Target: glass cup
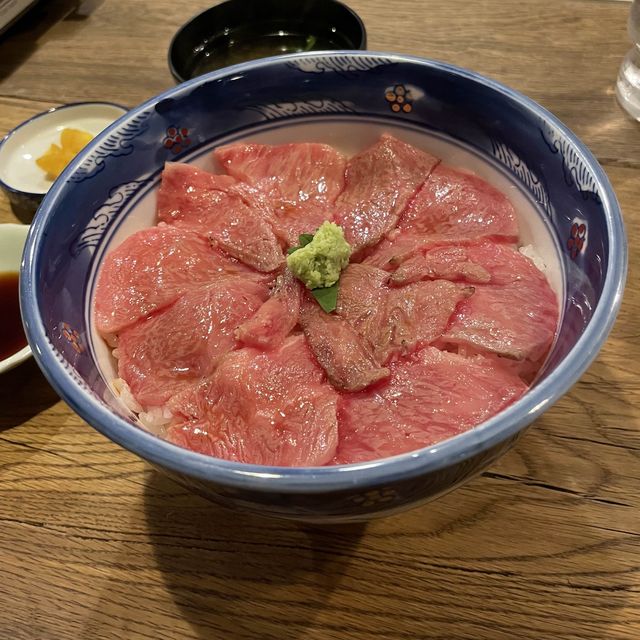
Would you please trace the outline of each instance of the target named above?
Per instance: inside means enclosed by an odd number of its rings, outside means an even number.
[[[616,96],[621,106],[635,119],[640,121],[640,0],[633,0],[628,21],[628,33],[633,46],[624,59],[621,65],[616,84]]]

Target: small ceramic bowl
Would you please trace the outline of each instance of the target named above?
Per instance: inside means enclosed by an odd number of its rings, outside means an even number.
[[[37,165],[35,160],[45,152],[53,142],[59,145],[60,133],[66,127],[81,129],[95,136],[128,111],[126,107],[106,102],[82,102],[56,107],[36,115],[10,131],[0,142],[0,186],[7,194],[15,213],[23,220],[31,220],[42,199],[53,183]]]
[[[0,224],[0,273],[16,273],[20,271],[22,255],[29,230],[29,225],[13,224]],[[1,374],[13,368],[27,359],[31,356],[31,350],[28,345],[0,361],[0,374]],[[1,312],[6,312],[5,308]]]
[[[443,63],[390,53],[342,51],[298,54],[254,61],[202,76],[178,86],[138,106],[89,144],[72,162],[44,199],[28,239],[21,281],[21,298],[26,330],[36,359],[58,394],[92,426],[191,489],[221,503],[262,514],[318,522],[361,520],[409,508],[453,489],[488,466],[515,443],[526,427],[558,400],[580,378],[606,339],[619,307],[625,280],[627,244],[621,213],[607,176],[585,145],[555,117],[528,98],[486,77]],[[311,141],[330,143],[350,155],[372,143],[385,131],[508,188],[518,212],[522,244],[532,244],[553,271],[548,272],[562,311],[555,344],[535,384],[517,402],[477,427],[435,445],[393,457],[358,464],[302,468],[259,466],[218,459],[183,449],[144,429],[113,393],[108,383],[118,374],[108,348],[93,328],[93,301],[97,274],[106,254],[136,230],[154,225],[156,194],[165,161],[179,160],[213,171],[212,149],[238,140],[268,143]]]
[[[168,60],[171,73],[180,83],[213,70],[254,59],[283,54],[323,50],[366,49],[366,32],[363,22],[355,12],[337,0],[233,0],[229,0],[204,11],[194,17],[179,30],[170,44]]]

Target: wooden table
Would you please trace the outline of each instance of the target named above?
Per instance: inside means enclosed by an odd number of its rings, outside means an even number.
[[[627,119],[614,101],[614,80],[627,46],[625,24],[629,3],[597,0],[429,0],[349,0],[367,24],[370,48],[423,55],[470,67],[525,92],[560,117],[592,148],[612,181],[625,214],[630,246],[630,275],[624,305],[610,340],[584,378],[535,424],[514,450],[480,477],[441,500],[405,514],[363,526],[327,529],[306,527],[227,512],[179,488],[90,428],[57,398],[32,361],[3,377],[0,389],[0,639],[5,640],[134,639],[418,639],[638,639],[640,635],[640,354],[638,273],[640,261],[640,125]],[[86,99],[106,99],[132,106],[172,85],[165,59],[168,42],[178,26],[209,3],[205,0],[107,0],[90,17],[61,19],[70,4],[51,0],[22,28],[0,43],[0,134],[50,105]],[[6,200],[1,199],[0,222],[15,220]]]

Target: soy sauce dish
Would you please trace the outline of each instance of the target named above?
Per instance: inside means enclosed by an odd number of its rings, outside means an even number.
[[[23,250],[29,230],[29,226],[18,224],[0,224],[0,375],[23,362],[31,356],[31,351],[24,333],[21,318],[19,304],[19,274]]]
[[[337,0],[229,0],[204,11],[194,17],[179,30],[170,44],[168,60],[171,72],[177,81],[181,82],[220,68],[250,60],[278,55],[323,50],[349,50],[366,48],[366,32],[363,22],[355,12]]]
[[[86,146],[61,175],[44,199],[29,235],[21,276],[21,303],[27,335],[38,363],[57,392],[88,424],[190,489],[220,503],[264,515],[316,522],[364,520],[410,508],[450,491],[490,465],[516,442],[525,429],[576,383],[600,350],[616,318],[626,277],[627,245],[621,213],[608,178],[588,148],[558,119],[526,96],[476,73],[439,62],[391,53],[343,51],[305,53],[275,57],[228,67],[185,82],[135,108]],[[373,143],[384,132],[427,150],[435,149],[444,162],[466,168],[487,166],[527,207],[519,208],[520,222],[531,231],[529,243],[538,248],[545,240],[557,285],[560,316],[555,343],[537,380],[521,398],[477,427],[428,447],[364,463],[297,468],[232,462],[194,452],[175,445],[144,427],[113,393],[114,363],[93,322],[93,299],[98,274],[106,255],[134,232],[156,224],[156,196],[164,163],[178,161],[209,169],[214,149],[239,140],[273,144],[308,141],[325,142],[351,153]]]

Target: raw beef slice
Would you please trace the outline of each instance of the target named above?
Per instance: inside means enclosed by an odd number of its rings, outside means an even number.
[[[300,322],[310,347],[334,387],[344,391],[359,391],[389,376],[389,370],[378,365],[371,351],[346,320],[336,315],[324,312],[315,301],[305,300],[301,311]]]
[[[272,271],[282,264],[284,258],[277,239],[272,230],[270,223],[271,211],[259,193],[228,176],[212,174],[187,164],[167,163],[162,175],[162,182],[158,194],[157,211],[159,220],[188,228],[213,240],[230,255],[263,272]]]
[[[474,296],[460,304],[443,341],[481,352],[489,352],[517,360],[539,361],[547,353],[555,334],[558,318],[558,306],[556,297],[544,275],[529,259],[516,250],[508,246],[485,241],[471,244],[466,249],[467,255],[472,262],[486,270],[490,275],[489,284],[474,285]]]
[[[253,314],[267,297],[268,291],[266,285],[236,277],[223,277],[209,285],[186,293],[171,306],[127,328],[119,335],[118,348],[118,375],[126,381],[136,400],[146,409],[164,404],[168,399],[188,386],[212,373],[221,357],[238,346],[234,334],[237,326]]]
[[[398,288],[388,288],[389,273],[366,264],[350,264],[342,275],[336,313],[347,320],[364,342],[380,365],[384,365],[392,358],[410,353],[416,349],[438,340],[446,330],[458,304],[474,293],[472,287],[443,280],[416,283]]]
[[[297,244],[298,236],[303,233],[313,233],[324,221],[333,219],[332,205],[344,186],[345,157],[335,149],[327,145],[314,143],[295,143],[279,145],[246,144],[240,143],[226,146],[216,150],[215,156],[229,174],[266,193],[273,207],[272,221],[275,233],[288,247]]]
[[[465,242],[466,240],[442,236],[418,233],[411,230],[401,232],[395,229],[365,255],[361,263],[387,271],[392,272],[398,268],[402,263],[435,247],[450,246]]]
[[[342,396],[339,405],[340,444],[334,463],[343,464],[361,462],[396,455],[431,445],[465,431],[483,422],[512,403],[526,391],[526,385],[514,374],[481,356],[468,359],[461,356],[429,347],[417,353],[412,359],[393,363],[390,379],[375,389]]]
[[[104,335],[116,333],[153,312],[173,303],[182,293],[210,282],[223,275],[241,275],[253,280],[265,280],[263,276],[220,251],[212,248],[206,239],[188,230],[166,225],[160,225],[136,233],[129,237],[118,247],[106,256],[99,273],[94,302],[96,328]]]
[[[451,344],[481,352],[491,352],[508,358],[538,362],[545,356],[554,338],[558,317],[556,296],[545,281],[545,287],[529,282],[520,282],[502,286],[476,285],[474,295],[461,303],[456,312],[448,330],[442,338],[444,343]]]
[[[390,276],[389,281],[392,286],[397,286],[425,280],[443,279],[455,282],[480,283],[488,283],[491,279],[490,273],[483,267],[471,259],[465,246],[459,245],[437,247],[416,255],[403,262],[394,273]]]
[[[386,303],[389,292],[387,285],[389,273],[368,265],[351,262],[341,274],[336,313],[347,320],[372,353],[378,348],[380,339],[384,332]]]
[[[324,374],[313,358],[302,335],[287,338],[280,348],[267,352],[246,348],[227,354],[210,378],[171,399],[169,406],[180,422],[169,430],[168,438],[176,444],[207,455],[247,463],[282,466],[313,466],[326,464],[335,454],[338,436],[336,412],[338,394],[324,380]]]
[[[236,332],[237,339],[245,345],[265,349],[272,349],[280,345],[292,330],[298,322],[301,302],[303,294],[303,286],[300,281],[295,278],[289,269],[285,269],[282,275],[278,276],[274,290],[271,296],[258,310],[254,315],[239,326]]]
[[[518,234],[517,220],[513,206],[506,196],[484,180],[474,175],[456,170],[441,163],[431,174],[403,214],[398,225],[401,230],[410,229],[421,234],[438,234],[474,238],[484,236],[517,242]]]
[[[342,226],[347,240],[352,246],[355,253],[380,241],[384,235],[394,227],[401,213],[420,186],[428,177],[437,163],[438,159],[399,140],[385,133],[375,144],[349,160],[345,175],[345,189],[336,201],[335,221]]]
[[[415,283],[396,289],[390,290],[384,309],[383,333],[378,338],[375,353],[377,360],[382,363],[386,363],[394,357],[407,355],[419,348],[434,343],[442,336],[459,304],[474,295],[474,288],[444,280],[435,280]]]
[[[529,260],[525,258],[511,245],[484,239],[475,240],[467,239],[450,240],[427,243],[400,264],[389,280],[392,285],[404,284],[424,279],[435,279],[439,278],[462,282],[485,284],[507,284],[523,280],[542,281],[544,278],[538,268]]]
[[[495,285],[503,285],[521,282],[528,282],[542,288],[548,288],[548,284],[544,273],[527,257],[515,248],[507,244],[498,243],[487,240],[481,240],[470,242],[465,245],[466,258],[473,264],[489,273],[490,277],[489,283]]]

